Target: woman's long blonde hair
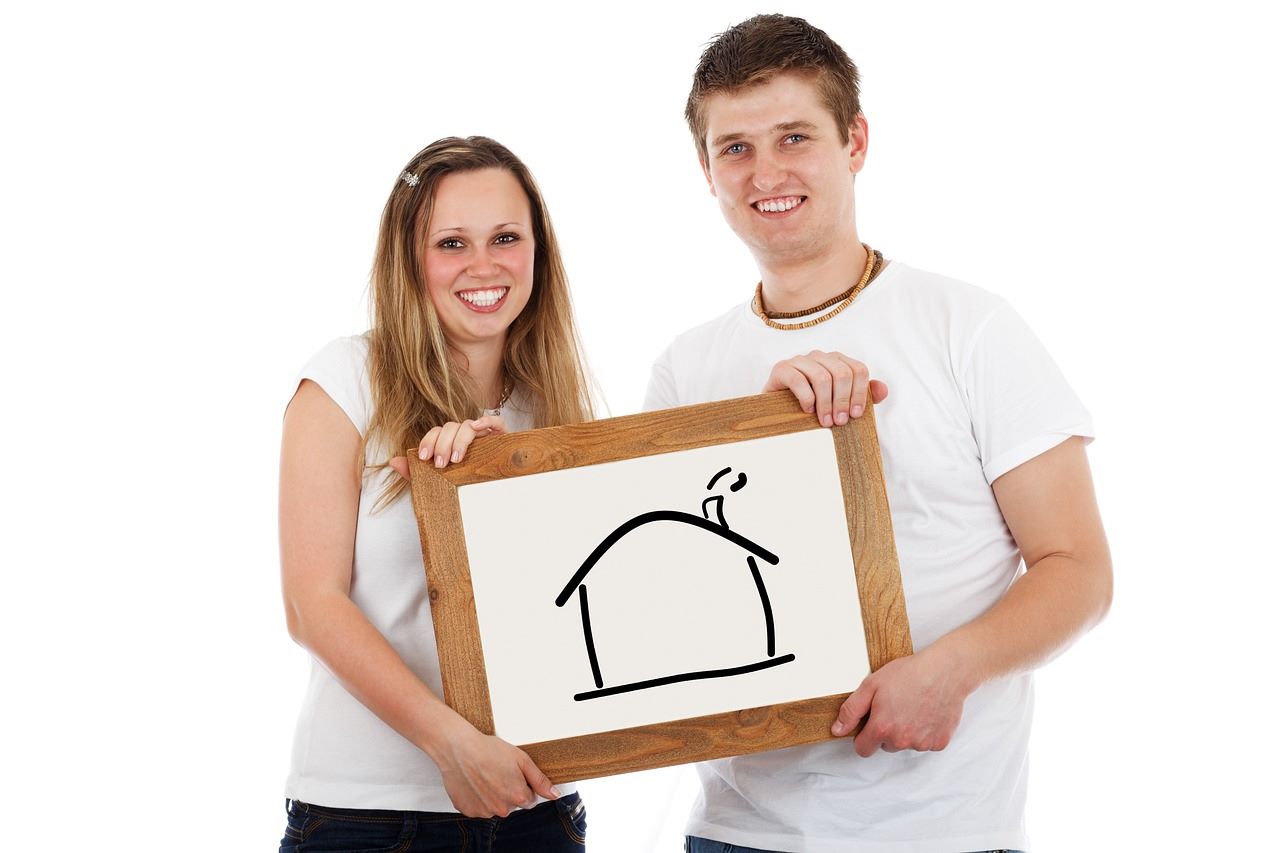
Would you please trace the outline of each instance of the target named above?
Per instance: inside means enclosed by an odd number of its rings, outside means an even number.
[[[372,290],[369,368],[373,414],[362,444],[362,460],[371,446],[378,455],[399,455],[417,444],[433,426],[475,418],[483,408],[474,382],[456,362],[425,286],[422,267],[423,243],[438,184],[445,175],[488,168],[501,168],[516,176],[529,200],[536,249],[530,301],[508,330],[502,360],[504,374],[532,405],[533,422],[536,427],[582,422],[592,418],[591,394],[573,318],[567,278],[550,218],[540,191],[525,165],[505,147],[488,137],[440,139],[413,156],[397,180],[383,211],[371,279]],[[377,503],[382,507],[405,492],[407,481],[391,477]],[[373,468],[385,468],[387,459],[381,457]]]

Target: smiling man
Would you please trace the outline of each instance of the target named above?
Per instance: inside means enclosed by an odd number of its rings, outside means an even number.
[[[855,218],[855,177],[865,164],[869,130],[860,109],[857,70],[838,44],[803,20],[770,14],[749,19],[720,35],[706,48],[696,72],[685,112],[710,189],[729,225],[754,255],[761,276],[752,300],[676,338],[655,364],[645,407],[658,409],[756,393],[787,388],[827,426],[861,416],[869,393],[876,402],[880,441],[915,653],[869,675],[843,705],[829,742],[699,765],[702,791],[689,824],[691,853],[730,851],[839,851],[843,853],[955,853],[1027,847],[1024,819],[1033,668],[1056,655],[1103,617],[1111,598],[1111,565],[1083,445],[1093,434],[1088,413],[1030,330],[1003,300],[978,288],[886,259],[859,240]]]

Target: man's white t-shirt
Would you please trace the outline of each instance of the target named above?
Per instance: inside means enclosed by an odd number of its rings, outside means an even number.
[[[776,362],[814,350],[838,351],[864,362],[891,390],[875,414],[911,632],[917,651],[985,612],[1006,592],[1020,570],[1021,559],[990,488],[999,476],[1074,435],[1093,437],[1090,416],[1030,329],[1002,299],[975,287],[893,262],[838,316],[808,329],[776,330],[765,325],[746,303],[678,337],[656,361],[645,403],[647,411],[759,393]],[[747,847],[820,853],[934,853],[1027,847],[1024,819],[1032,697],[1030,674],[990,681],[967,698],[961,722],[949,746],[941,752],[882,752],[861,759],[849,738],[700,764],[701,790],[687,832]]]

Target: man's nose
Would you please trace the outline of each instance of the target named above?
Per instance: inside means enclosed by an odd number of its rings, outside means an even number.
[[[753,178],[753,184],[756,189],[762,192],[768,192],[775,189],[783,184],[786,178],[786,171],[775,153],[768,151],[762,151],[757,154],[754,165]]]

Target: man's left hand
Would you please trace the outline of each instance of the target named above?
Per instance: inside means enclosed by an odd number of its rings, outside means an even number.
[[[960,721],[964,703],[969,693],[956,661],[932,648],[919,653],[894,660],[868,676],[842,706],[831,732],[837,736],[844,736],[855,730],[859,721],[868,718],[854,740],[856,753],[868,758],[879,749],[891,752],[907,749],[922,751],[939,751],[947,746]]]

